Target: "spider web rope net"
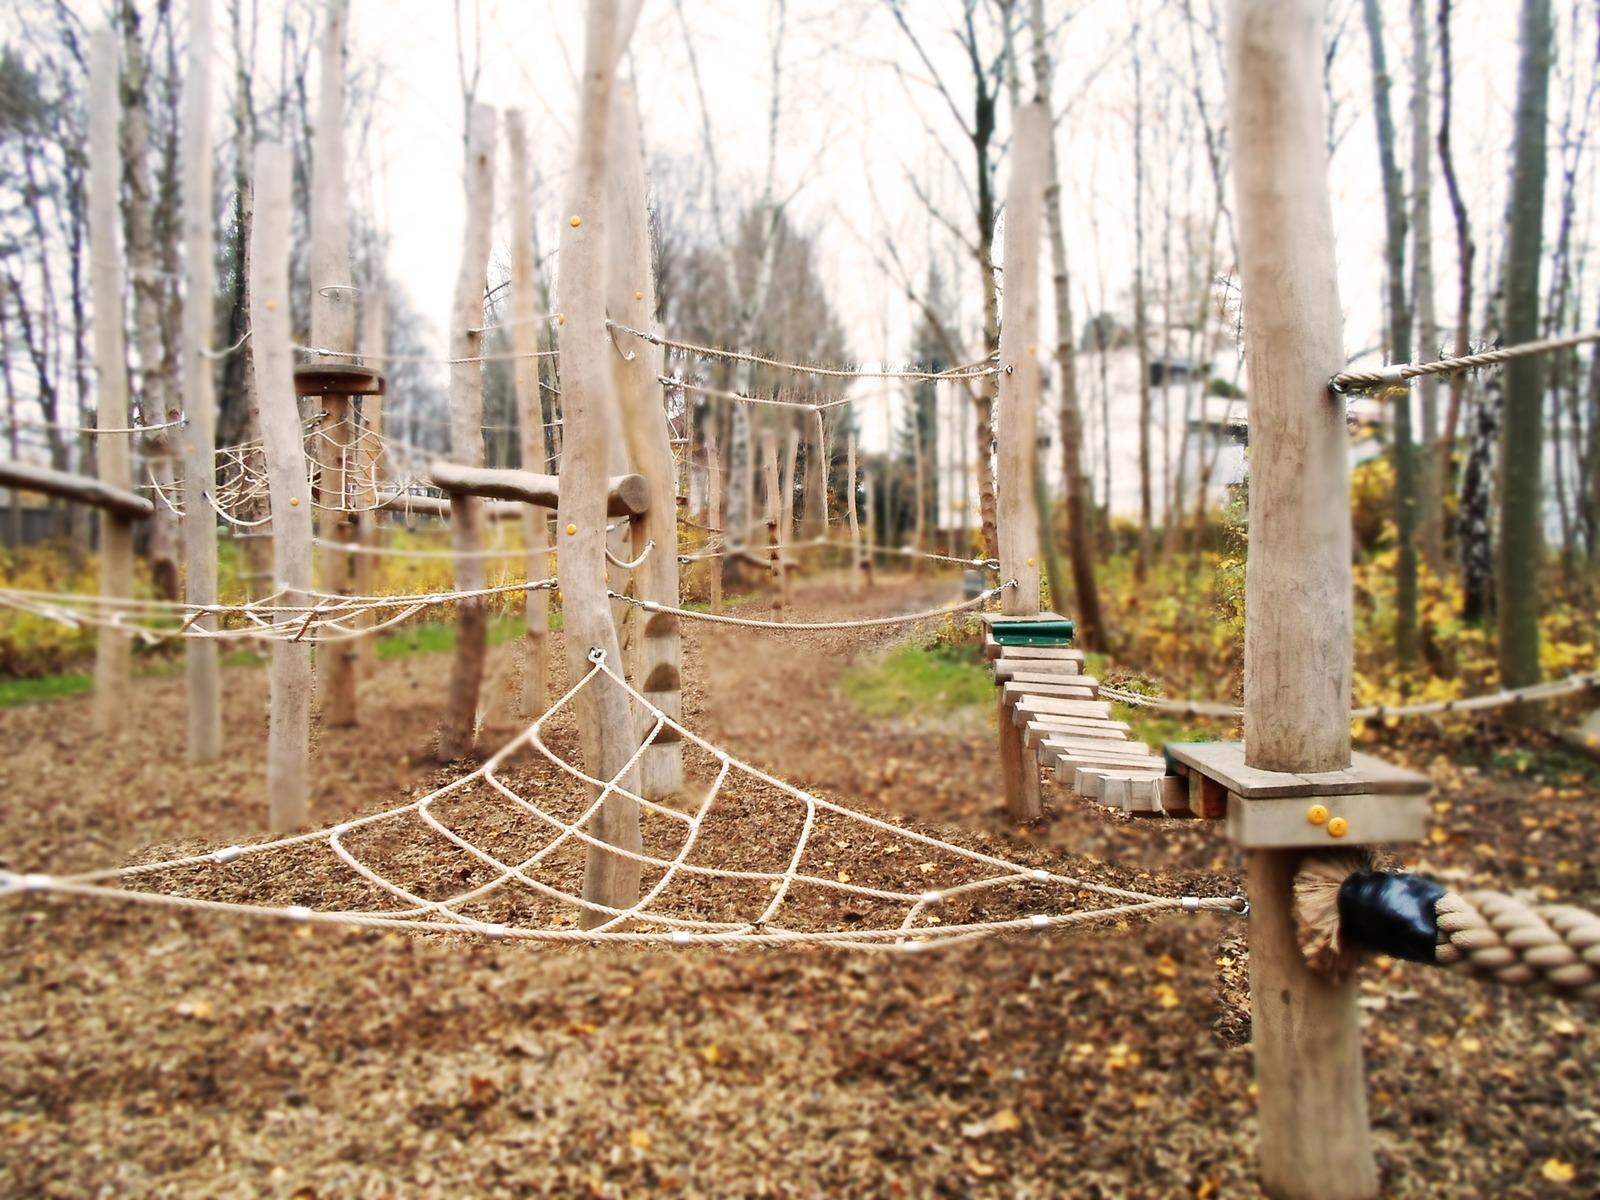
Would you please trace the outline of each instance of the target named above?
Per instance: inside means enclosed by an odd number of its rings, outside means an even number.
[[[821,946],[905,952],[1005,935],[1183,911],[1236,912],[1243,902],[1237,897],[1164,896],[1105,885],[968,848],[858,811],[795,787],[727,753],[652,705],[600,658],[547,712],[479,767],[416,800],[306,834],[75,875],[0,875],[0,895],[55,894],[237,916],[541,942],[692,946]],[[577,765],[576,703],[587,689],[622,688],[639,723],[640,745],[616,776],[597,780]],[[683,747],[689,800],[678,806],[646,800],[630,785],[647,747],[676,738]],[[617,855],[638,864],[639,900],[619,909],[582,898],[583,863],[592,854]],[[605,804],[635,804],[640,812],[641,847],[636,853],[607,845],[588,830]]]

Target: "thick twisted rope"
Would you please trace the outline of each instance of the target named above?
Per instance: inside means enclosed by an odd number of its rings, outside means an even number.
[[[608,591],[609,598],[636,606],[650,612],[662,612],[683,618],[742,627],[792,631],[818,631],[866,628],[911,623],[926,619],[945,616],[977,608],[1017,583],[1012,579],[963,603],[885,617],[823,622],[787,622],[753,619],[679,608]]]
[[[1351,709],[1352,719],[1406,718],[1490,709],[1521,703],[1544,702],[1600,686],[1600,672],[1581,672],[1554,680],[1522,688],[1502,690],[1478,696],[1405,705],[1370,705]],[[1243,717],[1244,709],[1239,706],[1217,702],[1172,700],[1148,696],[1108,687],[1101,687],[1102,697],[1119,703],[1187,716]]]
[[[1402,384],[1416,377],[1457,373],[1495,365],[1523,357],[1573,348],[1600,340],[1600,330],[1591,330],[1556,338],[1544,339],[1472,354],[1419,363],[1397,364],[1378,371],[1347,371],[1334,375],[1329,382],[1330,390],[1339,394],[1361,391],[1372,391]]]
[[[1437,962],[1455,965],[1505,984],[1547,986],[1559,992],[1590,1000],[1600,999],[1600,917],[1574,906],[1560,904],[1531,906],[1501,892],[1476,891],[1465,894],[1447,892],[1434,905],[1438,923]]]

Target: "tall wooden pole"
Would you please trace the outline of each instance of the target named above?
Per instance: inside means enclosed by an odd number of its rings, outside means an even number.
[[[471,359],[481,354],[484,285],[490,248],[496,118],[493,107],[476,103],[471,110],[466,151],[466,219],[461,260],[451,312],[450,357]],[[487,651],[487,608],[483,598],[457,600],[457,636],[446,707],[439,734],[437,756],[443,762],[470,753],[475,741],[478,703]],[[449,418],[452,462],[470,467],[484,466],[481,362],[452,363],[449,381]],[[482,499],[459,494],[450,501],[455,587],[462,591],[483,588],[486,583],[485,561],[474,554],[481,546]]]
[[[856,463],[857,439],[852,431],[847,442],[847,475],[846,492],[847,514],[850,542],[850,579],[849,586],[852,593],[859,592],[861,584],[862,568],[861,540],[857,506],[857,480]]]
[[[719,552],[718,556],[707,560],[709,598],[712,613],[722,613],[722,581],[725,559],[721,555],[728,545],[728,539],[723,529],[723,498],[724,472],[719,441],[720,413],[716,411],[714,401],[705,425],[705,443],[708,474],[707,481],[707,521]]]
[[[1281,772],[1340,770],[1350,764],[1349,715],[1352,664],[1349,469],[1344,407],[1326,388],[1342,361],[1341,316],[1323,138],[1321,0],[1230,0],[1226,33],[1250,404],[1249,559],[1246,593],[1245,736],[1249,766]],[[1355,1200],[1377,1194],[1377,1179],[1366,1109],[1354,980],[1338,983],[1308,970],[1297,945],[1292,914],[1292,886],[1301,851],[1249,850],[1250,958],[1253,1040],[1259,1091],[1262,1185],[1274,1197]]]
[[[539,393],[539,360],[533,356],[539,349],[536,266],[533,239],[532,196],[524,113],[513,109],[506,117],[510,159],[508,190],[510,220],[512,344],[517,357],[513,373],[522,464],[525,470],[539,470],[545,458],[544,418]],[[548,590],[528,591],[525,601],[525,650],[521,711],[530,719],[544,713],[549,701]],[[528,505],[523,518],[527,578],[531,580],[545,576],[551,551],[549,513],[544,509]]]
[[[607,472],[610,459],[609,434],[616,429],[617,408],[609,357],[615,355],[605,327],[608,130],[615,65],[624,45],[616,0],[593,0],[587,11],[584,67],[580,83],[580,117],[570,198],[562,219],[559,255],[562,310],[568,318],[562,342],[563,453],[557,525],[558,567],[564,599],[565,639],[569,676],[575,681],[592,669],[590,654],[600,655],[613,673],[624,669],[606,594],[605,557]],[[617,685],[602,679],[583,689],[574,700],[585,768],[591,776],[609,780],[621,773],[637,746],[628,698]],[[627,907],[638,900],[640,869],[637,861],[612,854],[603,845],[589,847],[583,886],[584,900],[614,909]],[[601,842],[637,853],[641,846],[637,802],[612,792],[587,827]],[[604,922],[608,913],[585,909],[581,919],[586,928]]]
[[[312,291],[310,299],[310,335],[313,346],[342,353],[327,360],[345,366],[355,348],[356,294],[352,284],[343,135],[347,0],[328,0],[319,50],[320,75],[312,173],[311,243],[308,268]],[[322,508],[316,519],[325,541],[355,544],[359,536],[347,481],[353,474],[354,441],[349,396],[327,395],[321,398],[324,436],[317,440]],[[322,718],[329,726],[351,726],[357,721],[356,668],[360,652],[356,641],[325,644],[317,653]],[[321,557],[323,590],[347,595],[355,589],[355,557],[350,554],[325,547]]]
[[[280,144],[261,142],[255,147],[255,207],[250,246],[250,353],[253,357],[272,517],[274,578],[284,604],[305,603],[312,579],[312,543],[311,492],[293,377],[288,289],[289,273],[290,168],[288,151]],[[311,646],[276,639],[271,646],[267,777],[270,827],[279,833],[303,826],[309,817],[307,776],[312,688]]]
[[[218,587],[216,523],[207,495],[215,495],[215,391],[212,364],[206,354],[213,340],[214,289],[213,212],[210,74],[212,0],[190,0],[188,66],[184,92],[182,219],[185,248],[185,295],[183,305],[183,358],[182,383],[186,423],[183,432],[185,600],[192,605],[216,604]],[[217,760],[222,750],[222,735],[218,643],[212,639],[190,638],[186,645],[188,756],[193,763]]]
[[[783,620],[785,593],[780,531],[781,525],[780,474],[776,432],[770,429],[762,432],[761,451],[765,515],[768,543],[769,571],[771,576],[772,604],[775,619]]]
[[[661,392],[662,357],[660,348],[629,335],[614,334],[619,352],[610,357],[630,469],[646,477],[651,504],[641,520],[634,522],[636,557],[649,542],[655,545],[634,574],[638,597],[673,607],[680,605],[676,492],[670,434]],[[613,318],[634,328],[647,328],[656,310],[644,163],[639,141],[636,97],[630,82],[616,84],[610,121],[607,172],[609,182],[607,308]],[[671,718],[681,718],[681,653],[679,619],[670,613],[653,613],[643,620],[636,646],[634,679],[651,703]],[[640,795],[653,800],[672,796],[683,789],[682,746],[673,732],[665,729],[640,760]]]
[[[95,30],[91,40],[90,115],[89,228],[97,426],[106,429],[125,428],[130,424],[121,279],[121,239],[118,201],[122,175],[118,127],[118,61],[115,34],[108,28]],[[131,649],[130,634],[102,625],[97,636],[93,722],[96,733],[111,733],[130,724],[128,705]],[[101,596],[122,599],[132,596],[133,557],[131,520],[127,516],[100,509]],[[99,434],[96,446],[99,479],[104,483],[125,491],[131,488],[131,435],[124,433]]]
[[[1001,579],[1018,583],[1001,594],[1002,610],[1007,615],[1031,615],[1039,613],[1039,534],[1034,485],[1037,463],[1036,445],[1040,374],[1038,358],[1039,294],[1039,260],[1045,168],[1049,152],[1050,116],[1036,101],[1016,109],[1014,147],[1005,213],[1000,361],[1006,371],[999,378],[997,477],[997,517]]]
[[[360,510],[357,521],[358,543],[369,550],[379,546],[380,515],[377,509],[379,489],[384,463],[384,395],[380,392],[363,396],[361,408],[361,437],[356,462]],[[387,304],[382,291],[381,272],[374,260],[362,299],[361,349],[369,368],[381,372],[387,337]],[[370,553],[357,558],[355,566],[356,592],[363,595],[373,594],[377,580],[377,559]],[[357,662],[360,675],[369,678],[377,668],[377,637],[370,636],[359,639]]]

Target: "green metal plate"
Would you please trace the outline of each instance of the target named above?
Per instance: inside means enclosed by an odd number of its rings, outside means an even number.
[[[1071,620],[1053,621],[995,621],[990,624],[990,629],[995,641],[1002,646],[1061,646],[1070,645],[1075,635],[1075,626]]]

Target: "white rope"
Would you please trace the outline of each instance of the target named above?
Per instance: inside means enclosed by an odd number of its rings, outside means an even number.
[[[348,352],[293,343],[292,348],[298,351],[317,356],[392,362],[406,362],[451,365],[552,357],[559,356],[560,351],[512,352],[501,352],[475,356],[453,357],[438,357],[427,355],[405,354],[383,354]]]
[[[62,875],[0,873],[0,896],[59,895],[266,919],[557,943],[695,946],[820,946],[909,952],[1007,934],[1041,931],[1171,912],[1242,913],[1243,897],[1162,896],[1119,888],[1011,861],[893,824],[799,789],[730,755],[665,714],[592,653],[593,666],[546,713],[478,768],[409,803],[305,834],[133,866]],[[323,846],[340,866],[375,889],[390,907],[324,910],[216,899],[124,886],[178,868],[220,870],[243,858]],[[733,870],[705,864],[703,832],[729,780],[734,774],[772,789],[801,822],[779,870]],[[541,734],[552,718],[571,709],[578,694],[594,686],[618,687],[649,716],[650,730],[613,778],[595,778],[552,751]],[[488,879],[442,899],[429,899],[390,879],[349,844],[352,833],[395,820],[419,822],[488,869]],[[717,763],[716,775],[692,812],[649,802],[623,785],[647,749],[666,729],[709,754]],[[586,899],[542,879],[538,872],[560,849],[581,846],[636,862],[661,875],[635,903],[619,908]],[[542,845],[517,861],[507,861],[462,834],[436,811],[440,799],[484,783],[525,817],[525,830],[548,835]],[[807,864],[826,822],[842,821],[868,838],[939,855],[945,862],[917,863],[918,854],[874,856],[875,886],[854,882],[847,869],[824,875]],[[509,758],[531,747],[585,794],[597,790],[570,822],[515,790],[499,773]],[[682,839],[666,853],[624,850],[599,840],[586,828],[612,796],[635,803]],[[804,928],[785,921],[798,888],[823,890],[888,909],[887,919],[860,927]],[[940,919],[967,898],[1004,900],[1042,886],[1077,903],[1085,893],[1114,903],[983,919]],[[757,913],[720,919],[706,915],[701,897],[692,895],[674,912],[666,899],[699,879],[766,885],[768,898]],[[498,923],[465,909],[506,892],[519,914],[541,899],[556,907],[549,923]],[[562,925],[580,912],[602,918],[589,930]],[[949,873],[944,880],[929,879],[924,867]]]
[[[1329,381],[1329,389],[1339,394],[1398,386],[1418,377],[1462,372],[1499,364],[1523,357],[1574,348],[1600,340],[1600,330],[1590,330],[1575,334],[1523,343],[1518,345],[1420,363],[1395,364],[1373,372],[1346,371],[1335,375]]]
[[[1018,583],[1012,579],[959,604],[884,617],[824,622],[784,622],[746,618],[679,608],[608,591],[608,597],[654,612],[668,613],[679,617],[735,626],[788,631],[811,631],[857,629],[911,623],[926,619],[945,616],[977,608]]]
[[[608,546],[605,551],[606,560],[621,569],[632,570],[643,564],[657,543],[652,539],[647,542],[636,557],[631,560],[624,560],[617,557]]]
[[[88,426],[40,420],[13,415],[7,418],[8,423],[15,426],[57,431],[81,435],[130,435],[151,433],[184,426],[188,420],[184,417],[156,424],[115,427]]]
[[[1397,705],[1370,705],[1352,709],[1351,718],[1358,719],[1407,718],[1483,710],[1523,703],[1543,702],[1600,686],[1600,672],[1585,672],[1538,684],[1465,698]],[[1185,715],[1243,718],[1243,707],[1219,702],[1173,700],[1147,696],[1102,686],[1100,690],[1102,697],[1132,706]]]
[[[199,352],[202,357],[212,360],[220,360],[227,357],[242,348],[251,335],[251,330],[246,329],[234,343],[226,347],[218,349],[213,349],[205,347],[200,348]]]
[[[955,380],[976,378],[1006,373],[1010,368],[989,364],[987,359],[942,371],[933,372],[910,369],[890,369],[884,370],[831,367],[785,361],[744,351],[728,350],[670,339],[654,333],[637,329],[609,319],[606,323],[609,329],[633,335],[653,344],[702,356],[742,362],[805,374],[834,378],[897,379],[916,381]]]

